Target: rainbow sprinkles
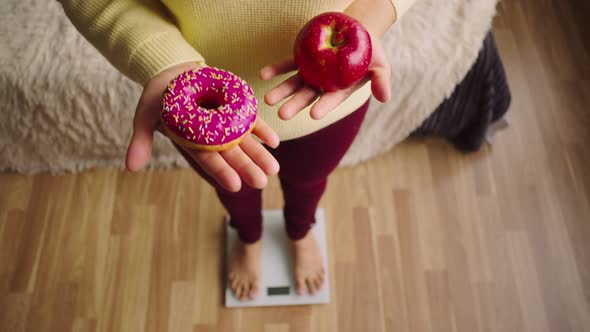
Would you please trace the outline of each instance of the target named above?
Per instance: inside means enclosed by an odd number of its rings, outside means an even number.
[[[170,82],[164,94],[161,116],[162,121],[169,137],[178,144],[188,148],[212,151],[220,151],[225,150],[240,142],[254,127],[257,115],[257,101],[251,88],[244,80],[229,72],[212,67],[205,67],[199,69],[187,71],[178,76]]]

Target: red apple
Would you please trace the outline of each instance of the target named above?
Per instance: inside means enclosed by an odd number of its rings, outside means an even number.
[[[372,56],[372,47],[370,35],[364,27],[356,20],[342,13],[334,12],[328,12],[312,18],[300,31],[295,42],[294,55],[294,60],[304,81],[309,85],[322,91],[329,92],[350,88],[360,81],[366,75]]]

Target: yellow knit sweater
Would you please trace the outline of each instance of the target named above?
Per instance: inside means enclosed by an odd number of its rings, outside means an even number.
[[[261,81],[258,77],[258,70],[264,66],[292,55],[294,40],[300,28],[315,15],[329,11],[343,11],[352,0],[252,0],[248,1],[220,0],[59,0],[74,26],[120,71],[140,84],[144,84],[155,75],[176,64],[191,61],[203,61],[208,65],[231,71],[246,80],[251,86],[259,102],[259,115],[278,133],[281,140],[293,139],[316,131],[344,117],[362,105],[371,96],[370,83],[364,86],[321,120],[312,120],[308,108],[289,121],[281,120],[277,114],[278,106],[271,107],[262,102],[264,94],[289,76],[279,77],[269,81]],[[398,19],[410,6],[414,0],[392,0]]]

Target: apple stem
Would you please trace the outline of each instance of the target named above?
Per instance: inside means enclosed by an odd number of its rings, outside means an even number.
[[[342,34],[343,33],[338,32],[334,32],[331,37],[331,45],[334,47],[338,47],[346,42],[345,41],[345,40]]]

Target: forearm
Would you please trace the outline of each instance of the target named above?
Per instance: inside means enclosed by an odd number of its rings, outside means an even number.
[[[344,12],[357,20],[374,36],[381,37],[396,20],[396,12],[390,0],[354,0],[346,9]]]
[[[358,20],[373,36],[380,37],[409,9],[415,0],[354,0],[344,11],[346,14]]]
[[[59,0],[63,7],[66,14],[81,34],[95,47],[118,69],[126,75],[141,84],[145,84],[151,78],[165,69],[177,64],[192,61],[203,61],[202,57],[183,37],[168,15],[162,4],[156,0]]]

